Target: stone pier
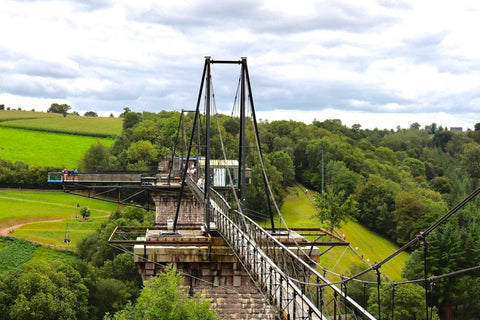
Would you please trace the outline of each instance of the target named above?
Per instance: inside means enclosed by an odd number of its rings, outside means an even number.
[[[191,295],[199,293],[203,296],[211,298],[213,306],[217,309],[222,319],[277,319],[274,309],[269,305],[233,253],[218,234],[207,235],[198,228],[193,227],[179,230],[177,235],[169,235],[163,230],[148,230],[145,238],[136,239],[144,244],[134,245],[134,258],[138,269],[144,280],[161,273],[165,265],[173,265],[185,278],[184,285],[188,287]]]

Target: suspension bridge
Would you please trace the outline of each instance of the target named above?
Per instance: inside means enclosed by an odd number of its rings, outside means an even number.
[[[138,205],[138,197],[145,199],[148,206],[150,196],[155,201],[156,227],[116,227],[109,240],[109,244],[123,251],[132,253],[140,273],[144,279],[154,276],[170,263],[184,275],[191,294],[198,292],[207,292],[224,317],[231,319],[381,319],[380,300],[375,315],[368,311],[358,302],[349,297],[347,284],[368,272],[376,272],[377,281],[369,284],[377,286],[379,300],[381,283],[380,268],[401,252],[418,243],[422,243],[432,231],[480,193],[480,189],[476,190],[433,225],[390,256],[352,277],[339,276],[339,281],[333,282],[327,279],[324,269],[318,263],[319,257],[334,246],[349,246],[345,240],[322,229],[289,229],[283,220],[280,226],[276,226],[273,218],[274,212],[281,217],[280,211],[276,204],[264,167],[246,58],[239,60],[216,60],[206,57],[197,103],[192,131],[186,157],[175,157],[175,149],[163,172],[133,173],[105,173],[85,174],[49,173],[49,182],[61,183],[65,191],[83,196],[110,200],[128,205]],[[214,104],[211,71],[212,64],[235,64],[241,66],[239,80],[240,110],[239,159],[235,161],[228,160],[223,147],[224,161],[210,159],[210,118]],[[263,169],[262,174],[270,216],[271,228],[262,227],[247,215],[245,205],[246,191],[250,178],[246,164],[247,143],[245,130],[247,104],[251,109],[251,122],[254,129],[257,158]],[[193,155],[194,142],[200,119],[200,105],[205,95],[205,131],[202,142],[197,142],[197,152]],[[427,283],[434,278],[425,278],[409,282],[423,282],[427,291]],[[429,306],[425,303],[427,319],[429,314]],[[125,190],[130,190],[129,195],[125,196]]]

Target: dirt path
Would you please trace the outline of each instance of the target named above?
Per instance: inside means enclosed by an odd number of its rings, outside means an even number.
[[[35,223],[52,222],[58,222],[68,220],[72,220],[72,218],[62,218],[64,219],[44,220],[43,220],[28,222],[12,226],[2,229],[0,229],[0,235],[5,236],[6,236],[12,231],[25,225]],[[89,218],[92,219],[103,218],[108,217],[111,215],[109,214],[107,215]]]
[[[16,225],[0,230],[0,235],[5,236],[7,236],[11,231],[16,229],[24,225],[25,224],[20,224]]]
[[[70,205],[58,203],[42,201],[38,200],[30,200],[21,198],[2,196],[0,196],[0,198],[4,199],[21,201],[28,202],[38,203],[42,204],[53,205],[59,206],[72,208],[76,208],[76,206],[74,205]],[[95,211],[107,213],[110,213],[110,211],[105,210],[101,210],[95,209]]]
[[[50,222],[57,222],[65,220],[71,220],[71,218],[65,218],[61,219],[45,220],[34,221],[28,222],[7,227],[8,228],[0,229],[0,235],[5,236],[9,234],[10,232],[27,224],[33,223]],[[4,199],[21,201],[37,203],[43,204],[60,206],[64,207],[73,208],[78,208],[74,205],[70,205],[51,202],[42,201],[36,200],[31,200],[13,197],[0,196],[0,198]],[[94,217],[90,219],[109,217],[111,214],[111,212],[106,210],[99,210],[95,209],[95,211],[106,213],[108,214],[104,216]]]

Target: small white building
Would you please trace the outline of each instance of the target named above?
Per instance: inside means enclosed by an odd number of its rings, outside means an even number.
[[[239,164],[238,160],[215,160],[213,158],[210,162],[210,168],[212,172],[212,187],[220,187],[237,186],[239,178],[238,177],[238,170]],[[251,179],[251,169],[247,168],[245,173],[246,183],[250,185]],[[198,162],[200,168],[205,168],[205,158],[200,158]]]

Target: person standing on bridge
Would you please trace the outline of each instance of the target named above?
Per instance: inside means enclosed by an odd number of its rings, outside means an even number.
[[[203,190],[204,189],[205,181],[204,177],[202,175],[202,178],[201,176],[197,182],[197,186]]]
[[[191,179],[192,178],[193,180],[195,172],[196,171],[194,165],[195,164],[192,164],[187,171]]]

